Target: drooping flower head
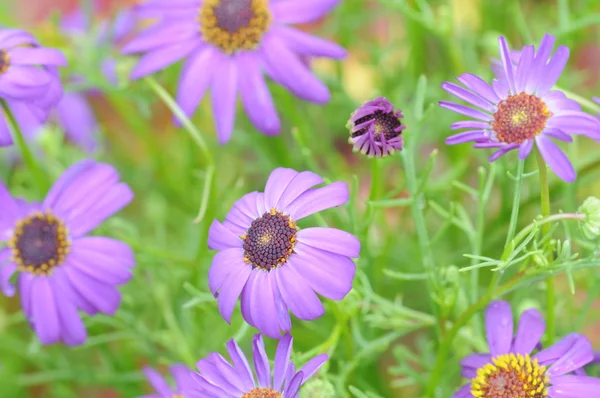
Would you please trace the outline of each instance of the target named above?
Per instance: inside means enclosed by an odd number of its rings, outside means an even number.
[[[359,151],[368,156],[384,157],[394,153],[403,149],[403,144],[402,131],[407,127],[400,122],[403,117],[403,113],[399,110],[394,110],[394,106],[385,97],[380,97],[365,103],[352,114],[347,124],[350,131],[349,143],[353,144],[354,151]]]
[[[207,398],[211,397],[228,398],[297,398],[299,389],[329,358],[326,354],[319,355],[308,362],[298,371],[291,360],[293,337],[287,333],[281,339],[278,345],[274,360],[274,368],[272,373],[269,359],[266,353],[263,340],[261,334],[253,337],[253,360],[256,380],[250,367],[249,362],[236,342],[232,339],[227,344],[227,348],[231,361],[230,363],[218,353],[209,354],[207,358],[200,360],[197,364],[199,374],[192,374],[192,378],[197,382],[196,388],[186,391],[186,398]]]
[[[50,110],[59,100],[62,95],[62,88],[58,74],[58,66],[66,66],[66,59],[60,51],[54,49],[42,47],[31,34],[21,30],[0,28],[0,101],[4,101],[12,112],[19,115],[28,114],[37,123],[43,122],[47,117]],[[2,110],[0,110],[0,147],[12,145],[13,141],[7,119]]]
[[[600,141],[600,122],[592,116],[582,112],[579,104],[566,98],[565,94],[552,88],[560,76],[567,62],[569,55],[569,48],[560,45],[552,57],[550,56],[554,43],[554,37],[546,34],[536,52],[534,46],[525,46],[521,52],[516,65],[504,37],[499,38],[500,54],[503,74],[490,85],[477,76],[470,74],[463,74],[457,80],[467,88],[448,82],[442,83],[442,88],[463,101],[468,102],[469,106],[462,105],[441,100],[440,106],[477,120],[462,121],[452,124],[451,129],[469,129],[446,139],[446,144],[456,144],[468,142],[475,142],[474,148],[493,148],[498,150],[490,157],[490,161],[494,161],[511,150],[518,149],[520,158],[525,159],[536,145],[545,161],[560,178],[568,182],[575,181],[576,173],[568,158],[552,140],[572,142],[572,135],[584,135]]]
[[[540,340],[545,330],[545,323],[540,313],[533,308],[522,312],[516,334],[513,335],[513,318],[510,306],[506,301],[495,301],[486,308],[485,320],[487,341],[489,346],[489,353],[480,353],[468,355],[461,362],[463,376],[472,380],[464,386],[452,397],[457,398],[547,398],[561,398],[568,397],[591,398],[600,396],[600,379],[582,375],[581,368],[593,360],[593,353],[591,344],[585,336],[577,334],[570,334],[552,346],[540,351]]]
[[[50,344],[62,341],[69,345],[82,344],[87,337],[78,309],[90,315],[98,313],[114,314],[120,304],[121,296],[116,287],[129,281],[132,275],[131,268],[135,265],[133,252],[126,244],[112,238],[86,235],[109,217],[120,210],[132,200],[133,195],[128,185],[119,181],[119,174],[112,166],[88,160],[72,165],[55,184],[41,203],[28,203],[12,197],[0,182],[0,242],[5,242],[0,251],[0,288],[6,296],[14,295],[18,287],[23,311],[42,344]],[[16,272],[16,287],[10,280]]]
[[[174,379],[175,383],[174,388],[170,386],[163,376],[155,370],[149,367],[144,367],[144,372],[149,382],[157,394],[145,395],[139,398],[176,398],[187,397],[184,394],[186,391],[195,387],[196,383],[191,377],[193,372],[189,368],[182,364],[175,364],[170,366],[169,365],[169,370]]]
[[[334,44],[287,26],[291,24],[312,22],[322,17],[338,4],[341,0],[284,0],[278,1],[256,0],[151,0],[136,7],[141,16],[156,18],[160,21],[142,33],[123,48],[124,54],[145,53],[131,73],[131,80],[151,74],[172,64],[183,58],[187,58],[180,80],[177,92],[177,102],[187,116],[191,117],[209,86],[219,143],[229,142],[234,127],[237,97],[239,92],[246,112],[254,126],[265,135],[278,135],[282,126],[264,78],[263,72],[275,82],[284,86],[299,98],[320,104],[328,102],[330,97],[329,89],[311,73],[300,57],[318,57],[343,58],[346,53],[344,49]]]
[[[228,323],[240,293],[243,318],[262,333],[273,338],[280,338],[280,330],[288,331],[292,328],[288,309],[301,320],[313,320],[323,315],[325,309],[316,293],[333,300],[340,300],[351,290],[355,271],[355,264],[351,259],[359,256],[360,243],[352,234],[333,228],[311,228],[299,229],[296,223],[303,218],[320,211],[346,203],[348,199],[348,186],[342,182],[336,182],[321,188],[311,188],[323,182],[322,178],[310,171],[298,172],[292,169],[278,168],[273,171],[268,179],[264,193],[254,192],[247,194],[237,201],[222,223],[215,220],[210,227],[208,242],[210,249],[219,250],[213,259],[209,274],[209,285],[214,296],[218,298],[218,306],[221,314]]]

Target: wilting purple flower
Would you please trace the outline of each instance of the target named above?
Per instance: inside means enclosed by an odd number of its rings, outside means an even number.
[[[274,359],[274,368],[272,373],[268,356],[265,351],[264,343],[261,335],[255,335],[253,339],[253,358],[256,380],[253,375],[249,362],[236,342],[232,339],[227,344],[227,349],[232,363],[227,361],[219,353],[212,353],[197,363],[198,373],[192,374],[192,378],[197,382],[196,389],[187,391],[185,395],[188,398],[208,398],[212,397],[225,398],[297,398],[299,389],[328,359],[327,354],[322,354],[310,360],[297,372],[294,363],[290,361],[293,339],[291,335],[287,334],[280,339]]]
[[[50,108],[58,102],[62,94],[62,90],[57,67],[66,65],[66,59],[60,51],[54,49],[42,47],[31,34],[21,30],[0,28],[0,100],[4,101],[13,113],[15,108],[28,108],[22,112],[30,113],[34,123],[41,123],[47,118]],[[0,147],[12,145],[13,142],[7,118],[0,109]]]
[[[554,42],[554,36],[545,35],[537,51],[533,46],[524,46],[516,66],[503,36],[499,38],[500,56],[504,72],[499,79],[494,80],[491,86],[477,76],[470,74],[463,74],[457,80],[467,88],[448,82],[442,83],[442,88],[471,106],[467,106],[441,100],[440,106],[475,119],[453,123],[451,129],[470,129],[447,138],[446,144],[456,144],[474,141],[474,148],[494,148],[498,150],[489,158],[492,162],[511,150],[518,149],[520,158],[525,159],[531,152],[535,144],[550,167],[564,181],[571,182],[575,180],[576,173],[569,160],[551,138],[566,142],[572,142],[572,135],[584,135],[600,141],[600,122],[592,116],[583,112],[577,102],[567,99],[563,92],[551,89],[558,79],[569,58],[569,48],[562,46],[550,57]]]
[[[175,388],[172,388],[162,375],[155,370],[149,367],[144,367],[144,372],[149,382],[155,390],[156,394],[145,395],[139,398],[170,398],[185,397],[184,392],[196,386],[196,382],[191,377],[193,372],[189,368],[182,364],[174,364],[169,367],[169,370],[175,381]]]
[[[570,334],[550,347],[539,351],[541,338],[545,330],[545,323],[540,313],[532,308],[522,313],[517,330],[513,337],[513,318],[510,306],[506,301],[495,301],[486,308],[486,334],[490,352],[467,355],[461,362],[462,375],[472,380],[453,395],[454,398],[484,397],[499,397],[562,398],[567,397],[592,398],[600,396],[600,379],[572,373],[581,374],[581,368],[592,361],[593,355],[591,344],[586,337],[578,334]]]
[[[237,201],[222,223],[215,220],[210,227],[208,243],[210,249],[219,250],[213,259],[209,274],[209,286],[214,296],[218,298],[218,306],[221,314],[228,323],[240,293],[243,318],[262,333],[273,338],[280,338],[280,330],[288,331],[292,328],[288,309],[301,320],[312,320],[324,315],[324,308],[317,294],[333,300],[341,300],[351,290],[356,266],[351,259],[359,256],[360,242],[352,234],[333,228],[314,228],[298,229],[296,222],[305,217],[323,210],[344,204],[348,199],[348,186],[343,182],[335,182],[323,188],[311,188],[323,182],[322,178],[309,171],[299,172],[291,169],[279,168],[273,171],[268,179],[264,193],[254,192],[247,194]]]
[[[268,1],[264,0],[151,0],[138,6],[137,10],[141,16],[161,19],[158,23],[145,31],[123,48],[124,54],[145,53],[131,73],[131,78],[136,79],[151,74],[168,66],[183,58],[187,58],[177,90],[177,102],[187,116],[191,117],[209,86],[211,90],[212,103],[219,142],[224,143],[229,141],[234,127],[237,97],[240,93],[245,110],[255,127],[266,135],[278,135],[281,129],[279,117],[263,76],[263,71],[275,82],[284,86],[299,98],[320,104],[328,103],[330,96],[328,88],[314,76],[300,58],[305,57],[318,57],[343,58],[347,52],[337,45],[287,26],[287,24],[307,23],[319,19],[336,6],[341,0]]]
[[[380,97],[365,103],[352,114],[347,124],[350,131],[349,143],[354,145],[353,149],[369,156],[384,157],[394,153],[403,149],[403,143],[402,132],[406,126],[401,124],[403,113],[399,110],[394,110],[394,106],[385,97]]]
[[[120,210],[132,200],[133,194],[128,185],[119,181],[119,174],[111,165],[85,160],[71,166],[53,186],[42,203],[27,203],[22,200],[12,198],[4,185],[0,183],[0,242],[7,242],[8,246],[0,249],[0,288],[5,295],[13,296],[17,288],[11,282],[12,274],[17,273],[16,281],[20,294],[23,311],[42,344],[52,344],[61,340],[69,345],[82,344],[86,338],[86,331],[78,313],[79,309],[90,315],[98,313],[114,314],[119,306],[121,297],[115,286],[127,283],[132,275],[131,268],[135,266],[133,251],[124,243],[111,238],[96,236],[85,236],[106,219]]]

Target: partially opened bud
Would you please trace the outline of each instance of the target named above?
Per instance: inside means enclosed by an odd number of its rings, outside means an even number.
[[[586,238],[592,240],[597,239],[600,235],[600,199],[593,197],[588,197],[580,207],[578,211],[586,216],[582,223],[579,224],[581,231]]]

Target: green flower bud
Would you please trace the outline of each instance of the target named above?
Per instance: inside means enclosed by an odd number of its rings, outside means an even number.
[[[584,214],[585,218],[582,223],[579,224],[581,232],[586,238],[590,240],[594,240],[600,236],[600,199],[593,197],[588,197],[583,203],[578,210],[579,212]]]
[[[300,392],[301,398],[332,398],[336,396],[334,386],[329,381],[321,379],[311,379],[304,385]]]

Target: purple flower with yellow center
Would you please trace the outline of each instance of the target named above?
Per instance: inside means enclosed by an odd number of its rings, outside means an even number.
[[[384,157],[394,153],[403,149],[403,144],[402,131],[407,127],[400,122],[403,117],[403,113],[399,110],[395,110],[393,105],[385,97],[380,97],[365,103],[352,114],[347,124],[350,131],[349,143],[353,144],[353,150],[361,152],[370,157]]]
[[[264,78],[263,73],[301,99],[320,104],[328,103],[330,96],[328,88],[312,74],[303,61],[303,57],[318,57],[343,58],[346,54],[344,49],[335,44],[292,28],[286,25],[312,22],[324,16],[338,4],[340,0],[160,0],[152,0],[136,7],[140,15],[160,19],[158,23],[142,33],[123,48],[124,54],[145,53],[131,73],[131,78],[136,79],[151,74],[186,57],[177,92],[177,102],[187,116],[191,117],[209,86],[211,87],[211,96],[218,140],[223,144],[229,141],[234,129],[237,97],[239,92],[245,110],[254,126],[265,135],[278,135],[281,129],[279,117]]]
[[[120,305],[121,297],[116,287],[129,281],[135,264],[132,250],[124,243],[112,238],[86,235],[109,217],[120,210],[132,200],[133,195],[128,185],[120,181],[118,172],[111,166],[88,159],[71,166],[53,186],[42,203],[28,203],[12,197],[0,182],[0,242],[8,243],[0,251],[0,288],[5,295],[14,296],[16,289],[11,280],[15,273],[23,311],[42,344],[51,344],[61,341],[69,345],[82,344],[86,339],[86,330],[77,310],[81,310],[90,315],[100,312],[113,315]]]
[[[297,317],[303,320],[312,320],[324,315],[324,308],[317,294],[333,300],[342,300],[351,289],[356,268],[351,258],[359,257],[360,242],[350,233],[334,228],[311,228],[299,229],[296,223],[305,217],[323,210],[344,204],[348,199],[348,186],[343,182],[335,182],[322,188],[312,188],[323,182],[322,178],[310,171],[298,172],[291,169],[279,168],[273,171],[268,179],[264,193],[254,192],[247,194],[237,201],[222,223],[215,220],[210,227],[208,243],[210,249],[219,250],[213,259],[209,274],[209,286],[214,296],[218,298],[219,311],[226,321],[230,322],[233,309],[241,293],[241,309],[244,319],[262,333],[273,338],[279,338],[282,330],[287,332],[292,328],[288,309]]]
[[[540,350],[540,340],[545,330],[545,323],[540,313],[534,309],[525,310],[521,315],[516,333],[513,336],[513,318],[510,306],[506,301],[495,301],[486,308],[485,318],[486,334],[489,347],[489,353],[470,354],[461,361],[463,376],[472,380],[452,396],[456,398],[547,398],[564,398],[568,397],[593,398],[600,396],[600,379],[582,375],[581,368],[593,360],[592,345],[586,337],[578,334],[571,334],[546,349]]]
[[[581,135],[600,140],[600,122],[592,116],[581,111],[579,104],[566,98],[565,94],[552,88],[560,76],[567,62],[569,55],[569,49],[561,45],[551,57],[555,37],[546,34],[536,52],[534,46],[524,46],[516,64],[504,37],[499,37],[500,55],[503,74],[490,85],[476,75],[464,74],[456,79],[467,88],[448,82],[442,83],[442,88],[463,101],[468,102],[469,106],[462,105],[451,102],[441,101],[440,106],[477,120],[462,121],[452,124],[451,129],[469,129],[447,138],[446,143],[451,145],[469,142],[475,142],[474,148],[493,148],[498,150],[488,160],[494,161],[511,150],[518,149],[520,160],[528,157],[535,145],[551,169],[564,181],[571,182],[575,180],[576,173],[568,158],[551,139],[572,143],[572,135]]]
[[[60,51],[54,49],[42,47],[31,34],[21,30],[0,28],[0,101],[4,101],[12,113],[29,114],[39,123],[46,119],[50,110],[60,99],[62,95],[62,88],[58,74],[58,66],[66,66],[66,59]],[[11,146],[13,142],[7,118],[0,109],[0,146]]]
[[[189,368],[182,364],[175,364],[170,366],[169,367],[169,371],[175,382],[174,388],[169,385],[169,384],[161,374],[155,370],[149,367],[144,367],[144,372],[149,382],[155,390],[156,394],[145,395],[139,398],[186,398],[184,392],[196,386],[196,382],[191,377],[193,372]]]
[[[231,361],[230,363],[218,353],[212,353],[197,363],[198,372],[191,376],[197,383],[196,389],[186,391],[185,397],[191,398],[297,398],[299,389],[329,358],[326,354],[319,355],[308,362],[298,371],[291,359],[293,340],[292,335],[286,334],[281,339],[277,347],[272,373],[269,359],[266,353],[262,336],[257,334],[253,339],[253,360],[256,376],[256,380],[247,359],[237,343],[232,339],[226,345]]]

